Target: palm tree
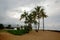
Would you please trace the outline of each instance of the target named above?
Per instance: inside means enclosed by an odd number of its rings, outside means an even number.
[[[38,21],[38,29],[39,31],[40,24],[41,12],[40,14],[41,6],[37,6],[35,9],[36,14]]]
[[[28,14],[25,10],[24,12],[21,16],[20,20],[24,18],[25,18],[26,21],[27,19]]]
[[[37,16],[36,11],[32,11],[31,13],[32,13],[33,22],[36,28],[38,27],[36,26],[37,24],[37,19],[36,21]],[[37,31],[37,30],[38,29],[34,30]]]
[[[29,14],[28,17],[28,22],[27,20],[29,28],[32,30],[32,25],[33,21],[32,18],[32,14]]]
[[[24,20],[25,24],[27,24],[28,18],[28,14],[25,10],[23,14],[21,14],[21,16],[20,20],[25,19],[25,22]]]
[[[25,24],[28,24],[28,29],[31,30],[32,30],[32,21],[33,23],[32,18],[32,14],[27,15],[29,14],[25,11],[24,10],[24,14],[22,14],[20,20],[23,18],[25,18],[25,22],[24,20]]]
[[[43,32],[44,30],[44,18],[48,17],[45,13],[43,7],[41,10],[41,16],[43,20]]]

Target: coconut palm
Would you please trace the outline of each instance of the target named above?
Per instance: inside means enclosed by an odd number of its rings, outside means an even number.
[[[28,14],[25,10],[23,14],[21,14],[21,16],[20,20],[24,18],[25,18],[26,21],[27,19]]]
[[[38,31],[40,26],[40,20],[41,17],[40,13],[41,15],[40,10],[41,10],[41,6],[37,6],[35,9],[36,14],[38,21]]]
[[[44,30],[44,18],[45,18],[49,17],[45,14],[43,7],[41,10],[41,16],[43,20],[43,32]]]
[[[25,19],[25,21],[24,21],[26,25],[28,22],[28,14],[25,10],[23,14],[21,14],[21,16],[20,20]]]
[[[29,28],[32,30],[32,25],[33,21],[32,18],[32,14],[29,14],[28,17],[28,22],[27,20]]]
[[[31,30],[32,30],[32,25],[33,21],[32,18],[32,14],[27,15],[29,14],[25,11],[24,10],[24,14],[22,14],[20,20],[23,18],[25,18],[25,22],[24,20],[25,24],[28,24],[28,29]]]
[[[36,24],[37,26],[37,19],[36,21],[37,16],[36,11],[32,11],[31,14],[32,12],[32,17],[34,21],[33,22],[35,26],[37,28]],[[37,30],[38,29],[36,29],[36,30]]]

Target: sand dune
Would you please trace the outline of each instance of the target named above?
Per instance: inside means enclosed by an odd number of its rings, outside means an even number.
[[[44,31],[34,32],[36,31],[31,31],[30,33],[20,36],[13,35],[6,32],[1,32],[0,35],[0,40],[60,40],[60,33],[56,32],[46,31],[42,32]]]

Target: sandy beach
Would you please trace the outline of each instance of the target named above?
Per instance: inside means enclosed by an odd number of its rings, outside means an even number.
[[[0,35],[0,40],[60,40],[60,33],[58,32],[46,31],[42,32],[44,31],[34,32],[36,31],[31,31],[30,33],[23,35],[19,36],[21,35],[16,36],[18,35],[14,35],[6,32],[1,32]]]

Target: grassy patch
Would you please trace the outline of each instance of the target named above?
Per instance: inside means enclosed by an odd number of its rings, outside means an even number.
[[[5,32],[5,30],[0,30],[0,32]]]
[[[26,30],[5,30],[8,32],[15,35],[22,35],[28,33]]]

